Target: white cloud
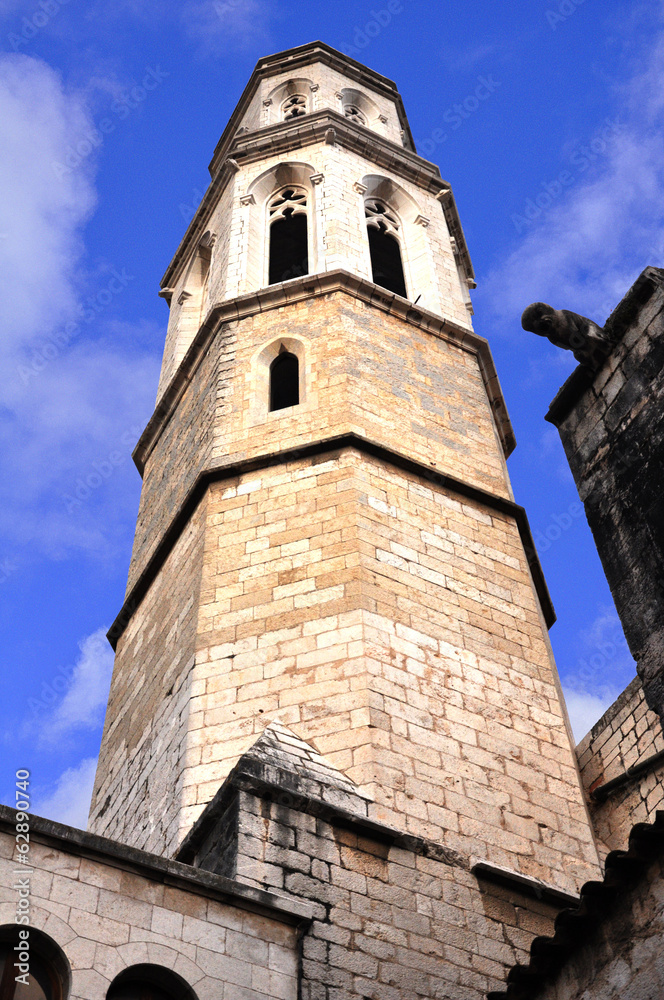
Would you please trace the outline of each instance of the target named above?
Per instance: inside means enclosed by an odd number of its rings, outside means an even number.
[[[84,730],[93,730],[102,723],[107,700],[113,664],[113,652],[106,638],[106,628],[100,628],[79,643],[81,654],[74,667],[64,696],[53,712],[41,722],[39,740],[41,744],[62,746],[70,736]]]
[[[602,696],[563,687],[563,692],[575,740],[578,744],[616,699],[621,691],[618,690],[613,691],[605,689]]]
[[[573,668],[560,672],[566,702],[575,738],[579,741],[616,699],[635,675],[635,663],[629,651],[617,613],[613,607],[604,606],[599,608],[596,616],[589,627],[579,632],[578,643],[579,657]]]
[[[128,457],[152,409],[159,359],[139,348],[147,333],[140,323],[130,330],[110,321],[103,309],[135,279],[122,268],[101,263],[91,310],[83,265],[83,228],[96,204],[94,177],[98,150],[93,147],[74,169],[54,170],[54,165],[67,164],[69,152],[85,142],[94,125],[88,102],[99,81],[85,95],[68,87],[44,61],[24,55],[0,55],[0,183],[3,193],[0,222],[0,386],[0,530],[4,551],[26,558],[35,551],[59,558],[75,547],[102,557],[108,554],[119,522],[130,522],[139,481]],[[107,467],[109,454],[120,450],[122,459],[74,512],[64,499],[81,477],[96,480],[95,466]],[[81,292],[86,287],[86,308],[81,307]],[[66,324],[76,323],[65,337]]]
[[[33,799],[32,810],[35,814],[80,829],[86,829],[88,815],[94,782],[97,762],[97,758],[86,758],[76,767],[67,769],[58,779],[53,790]]]
[[[649,264],[661,265],[664,260],[664,122],[664,94],[660,83],[664,74],[664,36],[660,29],[647,55],[646,66],[616,91],[616,111],[608,122],[599,122],[594,134],[580,137],[568,153],[573,183],[561,188],[511,255],[494,269],[482,288],[496,314],[512,321],[530,301],[540,300],[587,314],[602,324],[643,268]],[[596,156],[593,162],[580,150],[595,141]],[[532,201],[545,193],[542,184],[535,190],[523,194]],[[551,182],[554,171],[542,181]]]
[[[94,126],[84,98],[77,92],[67,91],[58,75],[41,60],[20,54],[1,54],[0,59],[0,186],[3,192],[0,216],[0,323],[3,332],[0,347],[5,369],[12,371],[18,354],[38,332],[70,318],[76,311],[75,271],[82,251],[81,228],[93,210],[96,200],[93,180],[95,156],[87,156],[78,168],[57,178],[54,165],[65,162],[69,146],[77,144]]]

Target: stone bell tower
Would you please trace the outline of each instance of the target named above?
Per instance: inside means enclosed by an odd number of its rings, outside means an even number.
[[[260,60],[213,154],[210,186],[165,275],[161,292],[171,309],[156,409],[134,452],[143,488],[125,603],[110,633],[117,655],[90,820],[92,831],[171,857],[229,773],[272,721],[289,728],[362,790],[371,819],[571,890],[596,871],[597,859],[547,636],[554,617],[523,509],[514,503],[504,461],[515,444],[488,345],[471,327],[473,273],[452,192],[435,166],[416,154],[400,96],[392,82],[319,42]]]

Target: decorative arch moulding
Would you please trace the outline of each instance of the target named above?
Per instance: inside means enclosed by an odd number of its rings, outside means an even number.
[[[470,287],[475,277],[454,197],[450,185],[442,178],[438,167],[410,150],[399,146],[375,132],[371,132],[371,149],[367,148],[367,130],[347,118],[341,113],[331,109],[324,109],[294,120],[278,123],[237,137],[227,151],[230,155],[217,167],[212,180],[162,280],[162,285],[172,287],[176,284],[180,268],[192,245],[205,230],[218,199],[227,184],[231,182],[241,166],[272,156],[320,143],[331,142],[364,156],[369,154],[374,168],[383,168],[395,176],[407,180],[440,200],[448,227],[458,246],[460,258]]]

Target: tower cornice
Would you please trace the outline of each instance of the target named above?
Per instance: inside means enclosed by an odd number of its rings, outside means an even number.
[[[450,184],[442,178],[438,166],[338,113],[332,109],[324,109],[305,117],[279,123],[248,133],[237,135],[226,151],[226,158],[218,163],[210,185],[201,201],[161,282],[162,289],[173,287],[193,248],[205,231],[218,198],[237,173],[240,165],[252,163],[271,155],[283,154],[323,142],[334,143],[358,154],[368,156],[375,164],[437,196],[441,202],[451,237],[455,240],[458,255],[469,287],[475,287],[475,276],[459,215]]]
[[[331,271],[308,275],[242,295],[215,305],[200,328],[157,406],[133,452],[134,462],[142,475],[147,460],[166,425],[173,415],[183,394],[193,375],[223,325],[301,301],[338,292],[346,293],[432,335],[461,347],[476,355],[505,457],[509,457],[517,444],[505,404],[488,341],[470,329],[419,307],[374,283],[341,269]]]
[[[314,41],[259,60],[215,149],[209,168],[211,175],[215,174],[219,164],[229,155],[228,148],[232,143],[234,135],[262,80],[289,71],[295,71],[313,63],[320,62],[338,71],[350,79],[370,88],[395,102],[400,125],[404,135],[404,144],[414,152],[415,147],[402,99],[394,81],[376,72],[320,41]]]
[[[173,517],[143,570],[127,593],[122,607],[107,634],[107,638],[114,649],[195,510],[210,485],[292,462],[311,459],[321,455],[338,454],[349,449],[370,456],[420,478],[428,484],[458,495],[513,519],[519,533],[544,622],[549,629],[556,621],[556,616],[532,535],[525,509],[512,500],[472,485],[353,432],[336,437],[318,440],[311,444],[290,449],[284,449],[210,468],[200,473]]]

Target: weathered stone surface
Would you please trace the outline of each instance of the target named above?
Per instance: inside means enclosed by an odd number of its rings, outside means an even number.
[[[502,983],[510,965],[525,958],[535,934],[552,933],[553,919],[565,903],[535,884],[529,889],[505,870],[502,884],[471,873],[469,858],[367,818],[367,798],[343,775],[283,726],[271,726],[241,759],[218,795],[199,819],[181,852],[183,860],[213,871],[226,870],[241,883],[307,899],[315,908],[315,918],[302,939],[301,993],[303,1000],[341,996],[347,999],[388,996],[400,1000],[418,996],[478,1000]],[[238,820],[229,839],[225,828],[228,801],[235,801]],[[329,803],[328,788],[343,791],[342,804]]]
[[[0,807],[0,924],[15,922],[18,877],[29,875],[30,926],[47,934],[64,953],[71,968],[71,1000],[105,1000],[111,981],[123,970],[135,964],[152,963],[176,971],[195,992],[198,1000],[217,1000],[229,996],[227,983],[243,986],[242,1000],[296,1000],[298,996],[298,927],[306,923],[312,908],[297,911],[287,900],[245,888],[223,879],[31,816],[29,868],[12,859],[15,836],[15,811]],[[194,902],[198,918],[188,915]]]
[[[628,642],[651,709],[664,716],[664,482],[664,270],[647,267],[609,319],[605,327],[615,344],[605,363],[592,375],[585,370],[575,372],[554,400],[547,418],[558,427]]]
[[[576,748],[582,779],[588,797],[591,814],[603,855],[608,850],[625,850],[631,829],[636,823],[653,822],[664,801],[664,738],[660,719],[646,704],[641,681],[637,676]],[[608,786],[608,794],[602,794]]]

